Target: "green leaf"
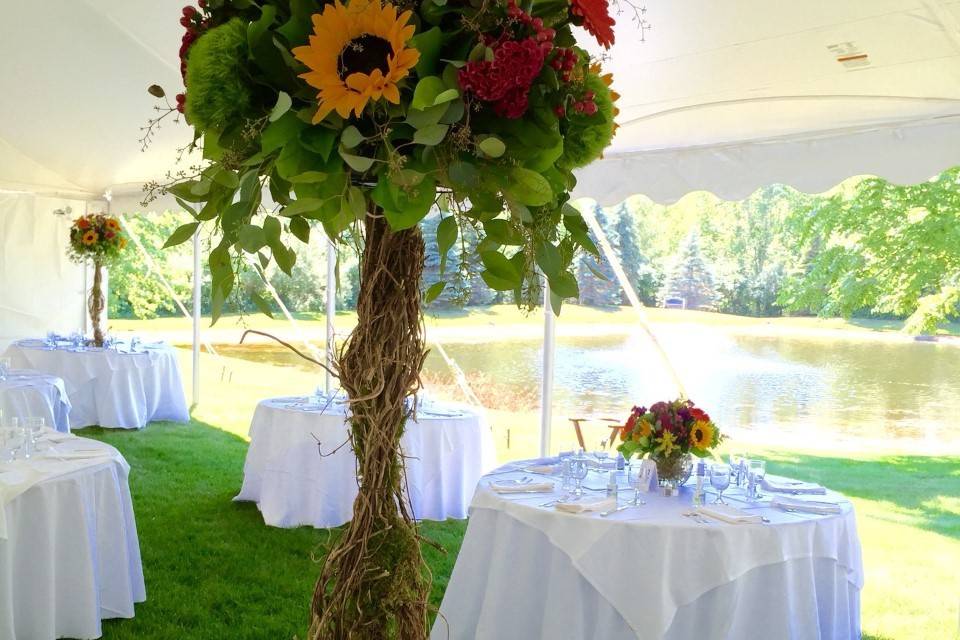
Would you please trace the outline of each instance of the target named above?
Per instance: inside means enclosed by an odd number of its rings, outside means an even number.
[[[272,319],[274,317],[269,304],[265,299],[256,292],[250,292],[250,298],[254,303],[260,312]]]
[[[339,150],[339,154],[350,168],[358,172],[364,172],[370,169],[375,161],[374,158],[365,157],[352,154],[349,153],[341,147]]]
[[[289,111],[276,121],[269,124],[264,130],[260,140],[261,144],[261,148],[264,153],[269,153],[286,146],[288,142],[295,139],[301,132],[307,129],[308,125],[302,121],[292,112]]]
[[[429,107],[423,110],[411,108],[407,113],[406,122],[408,124],[416,129],[420,129],[428,126],[437,124],[447,111],[448,105],[441,104]]]
[[[432,302],[440,296],[446,286],[446,282],[440,281],[430,286],[427,290],[424,296],[424,301],[427,305]]]
[[[504,142],[495,136],[488,136],[480,141],[478,144],[478,148],[486,155],[492,158],[499,158],[505,153],[506,149]]]
[[[486,251],[479,254],[486,270],[480,275],[491,288],[500,291],[509,291],[518,288],[522,281],[521,275],[515,264],[498,251]]]
[[[555,245],[547,241],[542,241],[536,244],[535,253],[535,259],[542,272],[550,278],[558,277],[562,267],[562,259],[559,251]]]
[[[336,142],[337,134],[334,130],[320,126],[313,126],[303,130],[299,134],[299,139],[300,143],[305,149],[318,154],[328,161]]]
[[[347,202],[354,219],[358,220],[362,219],[366,214],[366,198],[362,189],[356,186],[351,186],[348,191],[347,198]]]
[[[416,131],[413,141],[418,144],[429,146],[434,146],[442,142],[449,129],[449,125],[433,124],[424,127]]]
[[[344,149],[353,149],[366,139],[355,126],[351,125],[344,129],[341,135],[341,143]]]
[[[163,247],[165,249],[181,244],[192,238],[199,226],[199,222],[191,222],[183,225],[177,228],[171,235],[165,243]]]
[[[278,266],[287,276],[291,275],[296,262],[296,252],[282,244],[277,245],[279,246],[272,246],[273,256]]]
[[[576,279],[572,274],[566,271],[561,271],[554,276],[547,274],[551,292],[561,298],[579,298],[579,290]]]
[[[239,178],[235,172],[221,168],[221,170],[215,172],[212,177],[212,180],[217,183],[228,188],[235,189],[239,186],[240,181]]]
[[[440,77],[436,76],[426,76],[421,79],[416,86],[411,104],[411,108],[423,110],[434,105],[440,104],[437,100],[438,96],[446,91],[446,87]]]
[[[167,187],[166,191],[172,195],[187,202],[195,203],[207,201],[206,194],[202,195],[195,194],[192,188],[200,182],[191,180]]]
[[[459,229],[454,216],[448,216],[439,223],[436,233],[440,259],[440,271],[442,274],[445,270],[447,255],[457,238],[459,233]]]
[[[547,180],[537,172],[521,167],[514,167],[510,172],[510,182],[504,192],[510,197],[525,205],[532,206],[541,206],[549,203],[553,196],[552,190]]]
[[[325,200],[317,198],[299,198],[281,210],[281,215],[286,217],[303,216],[309,218],[318,218],[317,214],[324,206]]]
[[[459,90],[451,88],[445,90],[441,92],[435,97],[434,102],[435,105],[439,105],[448,102],[452,101],[460,96]]]
[[[376,186],[371,192],[372,199],[384,210],[384,214],[393,229],[400,230],[413,227],[423,219],[433,205],[436,197],[436,184],[432,179],[426,178],[416,187],[402,188],[392,182],[387,175],[381,175]]]
[[[311,183],[323,182],[328,178],[328,174],[320,171],[308,171],[292,177],[288,181],[294,184]]]
[[[270,216],[264,220],[263,229],[266,241],[271,247],[275,244],[280,242],[282,226],[279,220],[276,217]]]
[[[269,116],[269,122],[275,122],[280,119],[283,115],[289,111],[292,106],[292,99],[289,94],[281,90],[278,95],[278,99]]]
[[[242,249],[248,253],[257,253],[266,243],[266,238],[263,228],[256,225],[248,224],[243,224],[238,231],[238,243]]]
[[[419,60],[415,67],[416,73],[418,77],[425,77],[430,75],[435,72],[443,39],[443,35],[440,27],[434,27],[416,35],[410,39],[410,45],[416,49],[420,54]]]
[[[309,224],[305,218],[297,216],[290,219],[289,228],[291,233],[305,244],[309,243],[311,229]]]

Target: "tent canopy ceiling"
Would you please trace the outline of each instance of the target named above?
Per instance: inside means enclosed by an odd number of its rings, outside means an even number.
[[[690,190],[704,189],[739,198],[772,179],[819,190],[857,173],[878,173],[896,181],[917,181],[957,162],[960,103],[960,0],[807,0],[800,2],[677,0],[648,0],[646,16],[653,25],[644,41],[625,3],[617,25],[617,42],[604,66],[615,74],[622,125],[605,161],[581,173],[577,196],[603,195],[607,202],[638,191],[661,201],[675,200]],[[138,139],[156,101],[144,89],[155,82],[174,94],[181,86],[176,56],[182,29],[177,23],[184,0],[46,0],[39,2],[6,2],[0,50],[7,64],[0,66],[0,83],[7,93],[0,105],[0,188],[100,197],[106,189],[137,192],[142,182],[163,177],[190,136],[188,127],[165,124],[147,153],[142,153]]]

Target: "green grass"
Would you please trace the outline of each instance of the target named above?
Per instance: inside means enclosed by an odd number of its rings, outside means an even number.
[[[317,567],[310,554],[322,554],[332,533],[308,529],[283,530],[265,526],[255,505],[231,502],[240,487],[247,443],[240,437],[197,421],[185,426],[157,422],[141,432],[85,430],[80,433],[115,445],[131,463],[131,483],[149,599],[137,607],[135,619],[105,622],[105,640],[169,638],[215,640],[290,638],[304,632]],[[914,456],[869,456],[837,457],[811,452],[768,450],[754,450],[770,461],[770,471],[818,481],[848,494],[855,504],[864,555],[866,585],[863,595],[863,627],[866,639],[885,640],[947,638],[956,632],[958,598],[956,569],[960,566],[960,459]],[[449,521],[424,525],[425,533],[448,551],[444,555],[429,547],[423,550],[434,576],[432,604],[439,605],[466,527],[464,522]]]

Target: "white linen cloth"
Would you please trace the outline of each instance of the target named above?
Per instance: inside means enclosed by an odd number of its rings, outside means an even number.
[[[767,640],[818,638],[859,638],[859,593],[863,583],[861,553],[851,504],[833,492],[824,498],[840,502],[842,513],[828,516],[783,512],[761,505],[736,505],[770,519],[770,523],[734,524],[683,517],[692,510],[691,493],[686,487],[678,498],[644,495],[645,504],[602,517],[596,513],[567,514],[548,507],[550,496],[498,495],[488,488],[489,481],[513,476],[499,472],[481,481],[471,507],[470,523],[431,638],[521,640],[566,638],[607,640],[666,639],[674,640],[763,638]],[[634,493],[623,487],[620,505]]]
[[[14,368],[29,368],[57,376],[64,380],[71,405],[70,424],[73,429],[96,425],[109,428],[138,429],[153,421],[166,420],[187,423],[189,416],[175,350],[167,345],[147,345],[135,354],[126,349],[104,349],[90,348],[80,351],[61,346],[55,348],[46,346],[42,340],[22,340],[10,346],[3,355],[11,358]]]
[[[43,417],[46,425],[64,433],[70,433],[69,414],[71,407],[66,391],[64,381],[59,377],[28,370],[11,370],[5,379],[0,380],[0,411],[4,418],[17,417],[22,421],[28,417]]]
[[[5,522],[5,535],[0,537],[0,638],[7,640],[52,640],[63,637],[87,639],[101,636],[101,619],[134,617],[134,604],[146,599],[134,513],[128,485],[129,466],[115,448],[92,440],[59,434],[60,438],[47,434],[44,451],[32,460],[0,464],[0,511]],[[98,456],[65,460],[56,457],[97,450]]]
[[[348,433],[343,403],[332,401],[328,407],[310,404],[308,398],[270,398],[258,404],[249,431],[251,440],[244,468],[243,485],[235,501],[256,501],[266,524],[279,527],[313,526],[319,528],[336,527],[350,520],[354,500],[357,494],[355,457],[347,441]],[[417,422],[408,422],[402,441],[411,504],[414,518],[432,520],[466,517],[469,503],[479,478],[496,464],[492,438],[484,416],[472,408],[442,405],[418,411]]]

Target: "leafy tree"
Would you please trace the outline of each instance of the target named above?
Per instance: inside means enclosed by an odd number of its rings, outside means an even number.
[[[699,233],[694,229],[686,237],[674,259],[673,267],[669,271],[663,290],[663,297],[678,297],[685,299],[687,308],[694,309],[710,306],[716,297],[711,269],[705,260],[700,248]]]
[[[906,329],[913,333],[932,332],[943,322],[958,315],[960,294],[960,169],[952,169],[931,180],[917,185],[899,186],[877,178],[865,179],[850,188],[818,202],[810,209],[796,211],[789,222],[796,235],[796,251],[808,253],[808,261],[803,273],[792,277],[779,300],[791,309],[811,309],[824,316],[849,316],[862,311],[908,317]]]

